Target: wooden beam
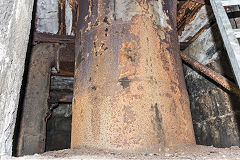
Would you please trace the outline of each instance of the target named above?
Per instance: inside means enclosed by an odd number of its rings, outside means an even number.
[[[190,1],[202,4],[206,5],[210,5],[210,4],[209,0],[177,0],[180,1]]]
[[[51,76],[50,94],[50,99],[52,99],[56,101],[56,102],[63,103],[70,103],[72,102],[73,94],[74,79],[73,77],[57,76]]]
[[[240,1],[238,0],[223,0],[221,1],[223,6],[229,6],[240,5]]]
[[[240,29],[235,29],[233,30],[236,37],[236,38],[240,38]]]
[[[223,6],[222,0],[210,0],[217,22],[218,26],[222,36],[223,41],[225,46],[231,63],[235,76],[235,77],[237,81],[239,87],[240,85],[240,46],[238,40],[237,40],[226,12]],[[240,2],[239,0],[227,0],[233,4],[236,2]]]

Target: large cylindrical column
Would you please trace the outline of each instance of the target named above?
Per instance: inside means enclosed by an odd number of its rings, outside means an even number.
[[[183,76],[182,66],[180,58],[178,54],[179,50],[176,27],[176,0],[152,0],[148,1],[142,0],[80,0],[80,12],[76,45],[76,60],[75,83],[73,105],[72,140],[72,147],[86,146],[91,147],[96,147],[102,149],[111,149],[123,151],[138,152],[143,151],[152,152],[156,152],[168,147],[186,144],[194,144],[195,142],[193,130],[188,97]]]

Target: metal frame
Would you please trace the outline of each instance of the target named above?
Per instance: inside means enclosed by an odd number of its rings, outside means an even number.
[[[210,0],[211,5],[215,15],[219,29],[221,33],[224,43],[226,49],[232,66],[235,76],[239,87],[240,85],[240,46],[238,41],[237,38],[240,34],[239,29],[234,30],[231,25],[230,21],[224,8],[224,6],[227,6],[240,5],[240,0]],[[233,32],[236,31],[235,33]]]

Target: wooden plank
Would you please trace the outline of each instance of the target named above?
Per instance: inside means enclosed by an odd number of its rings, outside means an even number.
[[[240,0],[222,0],[222,4],[223,6],[227,6],[240,5]]]
[[[240,29],[234,29],[234,33],[236,37],[236,38],[240,38]]]
[[[222,4],[222,1],[220,0],[210,0],[212,6],[217,22],[218,26],[222,36],[222,38],[230,60],[238,85],[239,87],[240,85],[240,48],[239,43],[234,34],[231,24],[229,20],[226,12]],[[231,2],[234,2],[234,0],[231,0]],[[238,0],[237,0],[238,2],[240,1]]]
[[[57,76],[51,76],[50,94],[50,99],[52,99],[58,102],[63,103],[63,102],[66,103],[68,102],[71,103],[73,97],[73,93],[74,79],[73,77]]]
[[[210,4],[209,0],[190,0],[192,1],[206,5],[210,5]]]
[[[189,0],[191,1],[197,3],[204,4],[205,6],[205,4],[209,5],[210,4],[209,0]],[[179,0],[177,1],[182,1],[187,2],[188,0]]]

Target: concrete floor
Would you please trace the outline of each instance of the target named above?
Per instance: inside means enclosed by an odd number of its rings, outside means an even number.
[[[236,160],[238,159],[240,160],[240,147],[222,148],[223,149],[218,148],[203,146],[197,145],[199,146],[184,146],[177,148],[172,149],[168,148],[161,152],[157,153],[143,153],[139,154],[123,153],[119,153],[112,151],[106,151],[94,149],[86,148],[73,149],[50,152],[47,152],[43,154],[39,155],[38,154],[31,156],[26,156],[17,158],[9,157],[2,157],[1,159],[7,160],[14,159],[24,160],[35,159],[52,159],[56,160],[67,159],[78,159],[87,160],[92,159],[94,160],[109,159],[113,160],[114,159],[118,160],[123,159],[148,159],[152,160],[159,159],[174,159],[185,160],[190,159],[188,160],[218,159],[216,160],[225,159],[232,159]]]

